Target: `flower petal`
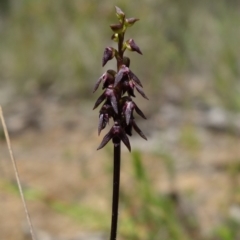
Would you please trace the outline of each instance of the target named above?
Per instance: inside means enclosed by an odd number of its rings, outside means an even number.
[[[129,68],[124,65],[122,65],[121,68],[116,75],[115,80],[114,87],[118,86],[117,85],[122,79],[124,75],[125,74],[129,73]]]
[[[109,124],[109,117],[108,113],[100,113],[99,119],[98,130],[98,135],[100,135],[102,128],[103,130],[106,126],[108,122]]]
[[[102,148],[113,138],[113,135],[112,128],[104,137],[101,143],[97,149],[98,150]]]
[[[103,54],[102,62],[102,66],[106,66],[104,65],[115,56],[115,49],[111,47],[106,47]]]
[[[98,131],[98,135],[100,135],[101,131],[104,127],[103,126],[104,115],[102,114],[100,114],[99,118]]]
[[[130,70],[129,77],[131,79],[137,84],[142,87],[143,87],[141,82],[135,74],[131,71]]]
[[[93,92],[94,93],[98,88],[102,80],[103,80],[104,74],[97,80],[97,81],[94,87]]]
[[[123,71],[120,70],[116,75],[114,85],[114,87],[116,87],[118,83],[122,80],[123,75]]]
[[[131,151],[131,146],[128,138],[124,130],[122,128],[120,132],[118,135],[121,140],[125,145],[127,147],[130,153]]]
[[[142,118],[147,119],[143,113],[134,102],[135,106],[135,110]]]
[[[118,106],[116,97],[113,93],[110,97],[110,101],[113,108],[116,113],[118,114]]]
[[[126,124],[129,125],[130,119],[132,115],[133,109],[132,102],[127,102],[126,105],[127,105],[125,111]]]
[[[124,127],[126,134],[128,134],[130,136],[132,136],[132,124],[127,125],[125,128]]]
[[[142,53],[140,49],[137,45],[133,39],[130,39],[126,41],[126,46],[130,51],[134,51],[142,55]]]
[[[106,98],[105,91],[97,100],[93,108],[93,110],[99,106],[105,99]]]
[[[150,100],[148,98],[143,91],[143,90],[139,85],[135,84],[135,86],[137,90],[142,96],[143,97],[148,100]]]
[[[146,136],[145,136],[138,126],[136,124],[134,120],[132,120],[132,125],[134,129],[143,139],[147,140]]]
[[[122,33],[124,29],[124,27],[122,23],[117,23],[119,24],[111,24],[110,27],[114,33]]]
[[[133,18],[129,18],[125,19],[125,23],[127,27],[131,27],[135,22],[139,20],[140,19],[135,18],[131,17]]]
[[[119,20],[123,20],[125,18],[125,14],[119,7],[115,6],[116,13],[116,17],[117,16]]]

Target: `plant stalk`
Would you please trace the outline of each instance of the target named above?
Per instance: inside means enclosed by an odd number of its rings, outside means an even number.
[[[120,176],[121,155],[121,146],[120,139],[116,137],[116,138],[113,139],[114,147],[114,161],[113,180],[113,186],[112,205],[112,212],[111,231],[110,240],[116,240],[117,234],[118,214],[119,196]]]

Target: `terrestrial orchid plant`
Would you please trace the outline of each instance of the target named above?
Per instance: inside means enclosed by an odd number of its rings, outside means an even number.
[[[102,83],[103,92],[97,100],[93,109],[97,108],[102,102],[103,104],[100,110],[98,128],[98,134],[100,135],[101,131],[105,128],[111,118],[113,119],[113,125],[108,133],[104,137],[98,148],[98,150],[102,148],[112,139],[114,150],[114,154],[113,158],[114,162],[113,183],[112,219],[110,240],[115,240],[117,233],[118,209],[120,175],[121,147],[121,140],[131,152],[131,146],[128,136],[132,136],[132,128],[144,139],[147,140],[146,137],[137,125],[133,113],[135,112],[143,118],[147,119],[143,113],[132,99],[135,95],[134,90],[138,91],[145,99],[148,99],[143,91],[143,87],[141,82],[137,76],[133,72],[130,68],[130,59],[124,56],[125,51],[128,50],[142,54],[140,49],[132,38],[125,41],[125,33],[128,28],[135,24],[139,19],[135,18],[126,18],[124,12],[119,7],[115,7],[116,11],[116,15],[120,23],[110,25],[113,32],[111,39],[116,42],[118,46],[117,49],[110,47],[106,47],[103,54],[102,65],[103,67],[111,59],[115,58],[117,63],[117,71],[110,69],[105,72],[96,82],[93,92],[97,90],[100,84]]]

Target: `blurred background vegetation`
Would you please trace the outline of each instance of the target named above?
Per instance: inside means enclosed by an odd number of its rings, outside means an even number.
[[[1,82],[6,83],[12,82],[20,92],[27,94],[36,91],[45,91],[64,96],[72,96],[82,98],[91,97],[90,92],[95,81],[103,71],[101,67],[101,59],[104,47],[115,45],[110,41],[111,31],[108,24],[114,23],[113,5],[118,4],[124,9],[127,15],[139,17],[141,21],[130,29],[127,36],[133,37],[144,53],[143,58],[131,53],[132,67],[142,78],[153,96],[159,97],[163,91],[162,84],[165,80],[181,86],[195,77],[199,75],[199,81],[207,81],[203,96],[197,96],[203,101],[210,101],[206,92],[210,91],[221,104],[228,108],[236,110],[240,110],[239,89],[239,41],[240,37],[239,22],[239,1],[233,0],[200,1],[174,0],[147,1],[131,2],[125,0],[112,2],[102,1],[100,5],[97,1],[79,1],[75,0],[67,1],[61,0],[57,1],[23,0],[19,1],[1,0],[1,22],[0,29],[1,33],[0,46]]]
[[[20,98],[28,99],[35,95],[52,96],[63,101],[76,100],[92,103],[96,96],[91,93],[95,82],[103,72],[109,68],[115,68],[115,63],[109,63],[102,70],[101,61],[104,47],[116,45],[110,39],[112,34],[109,24],[116,22],[114,7],[116,5],[123,9],[128,17],[136,17],[141,19],[127,33],[127,38],[133,38],[142,51],[143,57],[133,53],[126,53],[131,59],[131,69],[141,80],[151,101],[142,103],[150,118],[158,114],[167,101],[182,109],[194,109],[200,107],[209,109],[216,107],[232,114],[240,114],[240,108],[240,0],[206,0],[198,1],[176,0],[143,0],[135,1],[123,0],[119,1],[75,0],[0,0],[0,89],[11,88],[9,95],[13,100]],[[217,227],[213,227],[208,235],[202,234],[197,219],[179,210],[179,197],[174,190],[167,194],[160,194],[151,183],[151,178],[143,164],[148,155],[135,151],[131,157],[132,189],[122,188],[121,199],[123,216],[120,222],[120,235],[122,239],[167,240],[185,240],[189,239],[226,240],[240,239],[239,223],[226,215]],[[51,206],[58,211],[71,216],[82,215],[81,222],[86,219],[107,232],[108,224],[102,214],[74,205],[62,205],[51,201]],[[202,146],[193,123],[181,125],[179,145],[192,157],[198,155]],[[156,158],[162,158],[168,177],[173,180],[175,175],[171,151],[165,149],[149,153]],[[226,174],[229,174],[234,186],[232,192],[239,192],[239,170],[238,155],[234,164],[227,167]],[[39,192],[31,192],[29,199],[44,198]],[[227,135],[232,131],[235,138],[231,143],[239,143],[239,138],[231,127]],[[107,173],[112,174],[108,168]]]

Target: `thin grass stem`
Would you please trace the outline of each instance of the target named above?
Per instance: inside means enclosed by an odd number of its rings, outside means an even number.
[[[3,114],[2,108],[0,105],[0,117],[2,124],[4,133],[7,143],[10,156],[11,160],[13,166],[16,179],[22,202],[27,220],[29,227],[30,232],[32,240],[37,240],[37,239],[34,233],[32,224],[30,216],[25,199],[23,192],[22,186],[21,185],[20,178],[17,166],[13,153],[11,145],[10,139],[7,128],[5,122]]]

